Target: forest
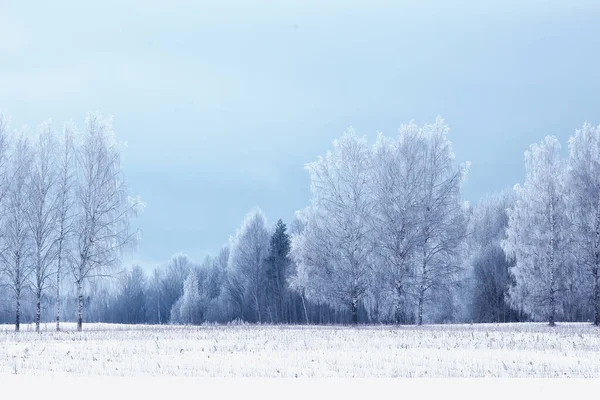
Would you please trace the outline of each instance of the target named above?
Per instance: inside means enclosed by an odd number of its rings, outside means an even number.
[[[141,198],[130,195],[121,163],[122,144],[116,138],[110,117],[90,112],[81,131],[71,122],[57,130],[50,121],[42,122],[33,134],[9,127],[8,118],[0,116],[0,323],[11,323],[18,331],[21,323],[56,321],[57,331],[62,321],[76,321],[80,331],[84,322],[143,324],[262,323],[271,324],[409,324],[547,321],[551,326],[560,321],[588,321],[600,326],[600,128],[586,123],[569,138],[567,156],[562,156],[559,140],[549,135],[525,151],[525,181],[471,204],[463,200],[461,192],[471,164],[456,162],[448,126],[442,118],[420,126],[413,122],[401,126],[395,136],[378,135],[373,143],[349,128],[326,153],[304,166],[310,177],[310,200],[293,221],[270,223],[259,208],[250,211],[220,251],[199,261],[178,253],[150,273],[139,266],[123,268],[122,255],[133,251],[141,236],[132,223],[145,206]]]

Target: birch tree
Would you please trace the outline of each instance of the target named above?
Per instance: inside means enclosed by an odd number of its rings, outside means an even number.
[[[96,113],[88,113],[86,120],[84,134],[76,155],[77,174],[76,195],[77,216],[74,222],[74,229],[76,257],[71,267],[77,292],[77,330],[82,331],[84,304],[84,285],[89,279],[111,275],[111,269],[119,265],[122,251],[136,242],[137,232],[131,232],[129,228],[130,218],[136,215],[144,207],[139,199],[130,197],[122,174],[120,148],[113,131],[111,118],[106,118]]]
[[[51,279],[55,272],[53,268],[56,256],[56,209],[57,201],[56,190],[58,181],[56,157],[57,142],[55,133],[52,128],[50,121],[45,121],[38,129],[37,141],[33,150],[30,185],[28,200],[28,211],[25,216],[30,231],[33,244],[33,272],[31,276],[31,281],[36,303],[35,320],[36,331],[39,332],[41,317],[41,307],[42,297],[51,283]]]
[[[587,290],[590,294],[594,315],[594,324],[600,327],[600,126],[595,127],[586,122],[569,140],[569,155],[567,167],[567,178],[566,189],[569,212],[573,225],[574,247],[577,266],[583,270],[586,281]]]
[[[74,202],[75,174],[74,136],[76,135],[76,129],[73,123],[64,125],[62,139],[58,144],[57,155],[57,189],[55,209],[55,225],[56,233],[55,237],[56,253],[56,278],[55,282],[56,286],[56,330],[60,331],[61,289],[64,265],[72,262],[72,249],[74,210],[75,206]]]
[[[394,306],[393,314],[396,324],[406,320],[406,299],[410,292],[415,274],[414,269],[418,240],[421,183],[424,170],[420,160],[425,143],[416,126],[411,125],[400,129],[397,140],[391,140],[380,134],[373,150],[373,192],[375,197],[374,220],[376,227],[377,249],[377,270],[382,286],[376,290],[383,290],[383,298],[392,297]]]
[[[513,257],[516,265],[510,270],[515,279],[515,286],[510,289],[509,294],[514,305],[523,307],[526,312],[536,319],[547,318],[550,326],[554,326],[557,318],[561,313],[560,298],[563,287],[568,250],[566,236],[567,227],[566,207],[564,199],[564,163],[560,156],[560,144],[555,137],[547,136],[542,142],[531,145],[525,154],[526,176],[524,184],[515,186],[516,201],[513,207],[509,209],[509,219],[506,239],[503,243],[503,247],[509,257]]]
[[[423,322],[423,314],[425,305],[432,300],[431,294],[437,289],[447,290],[454,281],[459,270],[459,247],[465,236],[465,212],[460,196],[460,190],[468,171],[469,163],[457,166],[454,162],[454,155],[451,142],[447,139],[448,127],[440,117],[432,124],[426,124],[418,129],[413,123],[401,126],[400,133],[415,134],[425,142],[416,149],[422,166],[418,197],[419,201],[418,211],[418,251],[416,272],[418,305],[417,320],[420,326]]]
[[[11,160],[8,170],[8,183],[2,218],[2,233],[4,245],[0,255],[2,263],[2,271],[8,280],[8,288],[12,293],[15,303],[15,331],[20,331],[21,315],[21,302],[24,292],[28,287],[28,281],[31,271],[31,252],[32,246],[31,233],[27,225],[28,202],[31,167],[31,150],[30,145],[25,135],[21,133],[16,138],[11,156]]]
[[[292,237],[292,256],[298,266],[297,276],[307,276],[305,293],[318,301],[324,301],[335,307],[342,307],[349,310],[354,324],[358,323],[358,307],[368,290],[372,281],[374,240],[372,234],[372,223],[374,203],[370,184],[372,179],[371,166],[371,154],[366,138],[357,136],[351,128],[339,139],[333,142],[333,150],[306,166],[311,178],[311,204],[297,215],[305,226],[301,233]],[[297,287],[302,280],[296,280]]]
[[[230,239],[229,272],[230,290],[237,298],[241,296],[250,300],[258,322],[262,322],[262,310],[264,303],[264,285],[266,281],[265,264],[269,248],[269,233],[266,227],[266,219],[261,210],[255,210],[248,214],[237,231],[235,236]],[[244,289],[244,294],[239,292]]]

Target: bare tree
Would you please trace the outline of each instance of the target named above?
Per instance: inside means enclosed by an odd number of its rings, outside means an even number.
[[[55,208],[57,204],[56,189],[57,180],[56,157],[57,140],[49,120],[40,125],[36,146],[33,150],[28,202],[28,211],[25,215],[33,243],[33,262],[34,266],[31,281],[36,303],[35,327],[38,332],[40,327],[42,296],[47,289],[51,278],[55,272],[52,268],[56,257],[56,247],[57,241],[55,237],[56,231],[55,227],[57,214]]]
[[[130,232],[130,218],[143,208],[143,203],[138,199],[128,196],[127,188],[122,174],[120,150],[112,129],[112,119],[103,117],[96,113],[89,113],[87,117],[82,142],[76,153],[76,161],[78,177],[76,187],[77,216],[74,224],[75,246],[76,256],[71,268],[76,286],[78,303],[77,310],[77,330],[82,331],[84,304],[84,282],[95,277],[110,276],[111,269],[120,264],[122,251],[136,242],[137,232]]]
[[[61,290],[61,286],[65,262],[71,261],[71,255],[74,213],[74,201],[73,194],[75,182],[75,163],[73,141],[76,130],[74,124],[70,123],[63,127],[63,134],[58,159],[57,194],[55,210],[56,240],[56,331],[60,331]]]
[[[21,133],[16,139],[9,168],[9,178],[6,197],[3,209],[2,222],[2,233],[4,245],[0,255],[3,271],[8,280],[8,287],[12,292],[15,302],[15,330],[20,331],[21,313],[21,302],[23,293],[27,286],[28,279],[31,272],[31,236],[26,221],[28,210],[27,203],[29,187],[31,160],[31,151],[29,143],[25,135]]]

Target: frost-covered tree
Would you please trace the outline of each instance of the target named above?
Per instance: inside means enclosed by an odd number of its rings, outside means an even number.
[[[567,175],[566,190],[569,213],[573,226],[573,247],[577,266],[582,270],[585,281],[581,285],[590,296],[594,312],[594,324],[600,327],[600,126],[595,127],[586,122],[569,140],[569,156],[567,166]]]
[[[84,303],[84,283],[90,279],[110,275],[111,269],[120,264],[122,251],[136,242],[137,232],[130,232],[130,218],[137,215],[144,205],[139,199],[130,197],[122,174],[120,147],[116,140],[112,127],[112,119],[97,114],[89,113],[86,120],[82,143],[77,147],[76,160],[77,171],[76,198],[77,215],[75,219],[73,230],[75,238],[75,260],[70,264],[77,291],[77,329],[82,330]]]
[[[509,305],[508,291],[512,283],[510,268],[514,265],[514,261],[507,258],[501,244],[506,238],[506,230],[508,223],[508,217],[507,210],[514,204],[514,191],[505,191],[482,200],[474,207],[469,224],[469,259],[467,263],[470,268],[470,284],[466,289],[465,297],[469,299],[468,309],[469,319],[475,322],[501,322],[514,321],[517,317],[517,312]]]
[[[28,200],[28,210],[26,217],[32,240],[33,272],[31,276],[31,286],[34,293],[36,305],[36,315],[35,320],[36,332],[40,329],[42,297],[53,283],[51,280],[56,272],[54,269],[59,241],[56,235],[57,218],[58,216],[56,208],[58,204],[57,192],[58,176],[56,153],[58,145],[56,135],[49,120],[38,127],[38,133],[33,150]]]
[[[120,312],[118,318],[119,322],[137,324],[146,322],[146,279],[144,271],[139,265],[135,265],[126,275],[119,295],[117,299]]]
[[[179,310],[174,305],[183,295],[183,288],[184,282],[189,275],[190,271],[196,267],[196,266],[186,254],[178,253],[172,256],[166,267],[165,273],[161,275],[157,290],[160,296],[157,301],[160,313],[165,321],[174,320],[179,320],[171,314],[172,310]]]
[[[311,204],[299,213],[298,217],[304,226],[301,232],[292,237],[292,257],[297,264],[297,278],[294,286],[314,300],[349,310],[353,324],[358,323],[358,308],[370,287],[373,274],[373,255],[374,245],[372,224],[374,203],[371,187],[372,176],[371,165],[372,157],[366,138],[357,136],[350,128],[340,139],[334,141],[333,150],[306,166],[311,178]]]
[[[420,177],[417,233],[418,237],[416,263],[416,293],[418,301],[417,318],[419,326],[423,321],[423,313],[425,305],[432,300],[436,292],[443,291],[449,294],[452,284],[456,282],[460,266],[460,247],[466,232],[465,210],[460,195],[460,189],[466,177],[470,163],[456,165],[451,143],[447,137],[449,128],[440,117],[432,124],[417,127],[412,123],[401,127],[400,132],[406,131],[421,138],[425,143],[415,149],[421,162],[422,173]]]
[[[229,246],[224,246],[212,261],[202,292],[205,296],[207,300],[205,318],[208,321],[224,321],[228,318],[229,310],[226,293],[227,273],[227,268],[229,257]]]
[[[407,322],[407,301],[414,282],[417,245],[419,241],[419,224],[422,182],[424,170],[421,158],[425,142],[416,126],[410,125],[400,129],[398,138],[394,140],[379,134],[378,138],[373,150],[373,191],[375,199],[374,218],[377,249],[377,272],[379,285],[375,286],[378,309],[378,315],[384,311],[379,309],[384,299],[393,299],[393,317],[396,323]]]
[[[32,271],[32,251],[33,247],[30,229],[27,224],[29,191],[32,157],[30,144],[25,135],[20,132],[15,139],[8,168],[8,185],[6,189],[6,197],[3,202],[1,229],[3,248],[0,254],[2,271],[14,300],[15,330],[20,331],[21,315],[21,302],[25,291],[28,287],[28,280]]]
[[[196,324],[200,323],[200,297],[197,270],[192,269],[185,281],[183,287],[183,294],[179,305],[180,307],[178,314],[180,319],[178,322],[186,324]]]
[[[290,238],[287,232],[287,227],[280,218],[276,224],[274,232],[270,238],[269,253],[266,262],[266,271],[269,305],[269,309],[274,315],[273,320],[279,323],[284,322],[286,318],[286,301],[288,285],[287,280],[289,273],[289,267],[291,262],[289,257],[290,249]]]
[[[265,261],[268,255],[269,243],[269,233],[266,227],[267,221],[262,211],[257,209],[246,216],[235,236],[230,239],[230,251],[228,271],[228,289],[232,298],[243,308],[247,299],[252,307],[257,321],[262,322],[265,293],[265,283],[266,279],[265,268]]]
[[[509,217],[506,240],[502,243],[507,255],[515,259],[515,266],[510,270],[515,280],[515,286],[510,289],[509,293],[514,306],[519,307],[536,319],[547,318],[550,325],[554,327],[556,319],[561,315],[561,296],[565,279],[568,253],[568,224],[564,194],[564,163],[560,156],[560,144],[555,137],[547,136],[542,142],[534,144],[525,152],[526,176],[524,184],[515,186],[516,202],[509,210]]]
[[[73,222],[75,210],[74,203],[75,174],[74,143],[74,137],[76,134],[76,129],[74,123],[67,123],[63,129],[63,134],[58,144],[57,157],[57,190],[54,209],[55,215],[56,261],[56,330],[60,331],[61,307],[61,290],[63,275],[63,271],[67,263],[72,262]]]

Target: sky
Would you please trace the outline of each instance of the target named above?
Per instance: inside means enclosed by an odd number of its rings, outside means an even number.
[[[486,195],[524,181],[523,151],[546,135],[557,135],[566,151],[568,137],[585,121],[600,125],[600,2],[596,1],[329,1],[325,0],[181,1],[69,1],[37,2],[0,0],[0,111],[11,118],[13,127],[34,126],[50,117],[58,128],[71,118],[81,127],[88,110],[113,115],[118,139],[127,143],[122,162],[130,191],[144,200],[147,209],[134,223],[143,233],[136,253],[128,256],[124,263],[138,263],[147,268],[165,263],[173,253],[185,252],[197,261],[218,251],[239,226],[246,213],[259,206],[273,225],[279,217],[289,223],[297,211],[309,203],[309,177],[303,166],[331,148],[332,141],[350,127],[374,140],[377,130],[393,137],[400,125],[412,120],[421,125],[442,115],[452,130],[449,135],[459,162],[471,161],[472,167],[462,195],[473,204]]]

